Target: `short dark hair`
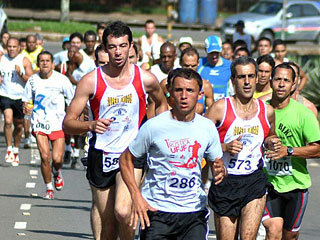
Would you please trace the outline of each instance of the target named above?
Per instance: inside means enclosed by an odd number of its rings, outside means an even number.
[[[200,91],[202,88],[202,79],[200,75],[195,71],[189,68],[177,68],[169,72],[167,80],[167,86],[169,90],[174,84],[174,82],[177,77],[181,77],[189,80],[193,79],[197,81],[199,88]]]
[[[103,29],[103,31],[106,27],[107,26],[106,23],[100,22],[98,23],[97,24],[97,31],[101,29]]]
[[[89,29],[86,33],[85,31],[84,37],[84,41],[86,41],[86,38],[89,36],[94,36],[96,40],[97,35],[94,31],[90,30]]]
[[[273,48],[274,50],[276,46],[280,45],[284,45],[286,48],[286,44],[285,41],[284,41],[280,39],[275,39],[277,40],[274,40],[273,44]]]
[[[196,48],[192,47],[190,47],[185,49],[181,52],[180,61],[180,66],[183,61],[184,54],[185,55],[191,56],[196,55],[197,57],[198,60],[199,58],[199,54]]]
[[[233,45],[231,41],[229,40],[227,40],[221,43],[223,44],[221,45],[228,44],[232,47],[233,47]]]
[[[258,65],[259,65],[264,62],[268,63],[272,68],[272,70],[275,66],[275,63],[273,58],[268,54],[267,55],[263,55],[258,57],[256,61]]]
[[[95,50],[95,59],[98,60],[98,53],[102,51],[104,51],[102,44],[101,44],[97,46]]]
[[[235,41],[232,45],[233,53],[237,47],[241,46],[241,48],[246,47],[244,48],[248,48],[247,43],[243,40],[239,39]]]
[[[103,43],[106,48],[107,44],[107,38],[110,34],[111,35],[117,38],[122,37],[126,35],[128,36],[128,40],[130,44],[133,40],[132,39],[132,33],[129,27],[124,23],[120,21],[116,21],[109,24],[108,25],[105,30],[103,34]]]
[[[147,21],[146,19],[145,25],[146,27],[146,25],[151,23],[155,25],[155,23],[152,19],[148,19]]]
[[[24,42],[26,42],[26,38],[24,37],[20,38],[19,39],[19,43]]]
[[[250,55],[250,54],[249,50],[245,47],[240,47],[242,48],[238,48],[236,51],[235,49],[234,56],[239,52],[242,51],[245,51],[249,57]]]
[[[272,46],[272,42],[269,38],[265,37],[260,37],[257,42],[259,45],[259,42],[264,40],[269,42],[270,46]]]
[[[278,65],[274,68],[273,67],[271,78],[272,76],[272,80],[274,77],[277,69],[281,68],[286,69],[288,69],[292,71],[292,78],[294,83],[295,81],[295,79],[296,75],[294,69],[292,68],[290,63],[286,62],[282,63]]]
[[[292,66],[296,67],[298,76],[297,76],[299,80],[300,76],[300,66],[294,62],[289,61],[288,63]]]
[[[258,66],[256,62],[253,58],[244,56],[237,58],[233,60],[230,69],[231,67],[231,78],[234,79],[236,75],[236,66],[239,65],[244,65],[253,64],[255,68],[255,73],[257,76]]]
[[[133,47],[135,51],[136,56],[140,55],[139,54],[138,51],[137,44],[135,41],[133,44]]]
[[[53,57],[52,53],[46,50],[41,52],[40,52],[38,56],[37,57],[37,65],[39,65],[40,57],[40,56],[45,55],[49,55],[51,59],[52,63],[53,61]]]
[[[75,32],[71,34],[69,38],[70,42],[71,42],[73,38],[78,37],[82,43],[83,41],[83,35],[82,34],[78,32]]]

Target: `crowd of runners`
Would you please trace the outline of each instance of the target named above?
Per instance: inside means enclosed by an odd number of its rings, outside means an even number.
[[[130,27],[119,21],[108,24],[98,23],[97,32],[73,33],[62,41],[62,51],[54,54],[44,49],[41,35],[31,35],[18,39],[7,33],[1,34],[0,61],[0,105],[4,120],[4,132],[7,148],[5,161],[15,167],[19,166],[19,144],[24,134],[24,148],[30,148],[34,136],[41,158],[41,170],[45,186],[44,199],[54,199],[54,189],[61,191],[64,186],[62,166],[71,163],[70,168],[79,168],[81,147],[86,155],[82,160],[92,192],[92,205],[90,219],[94,239],[134,239],[136,227],[140,224],[140,239],[208,239],[208,222],[211,208],[215,224],[217,239],[255,239],[261,222],[266,230],[266,239],[297,239],[308,199],[308,188],[312,185],[305,159],[320,157],[320,134],[316,107],[300,94],[307,81],[307,76],[296,63],[290,61],[286,56],[286,43],[278,39],[273,42],[264,37],[258,40],[254,48],[250,37],[243,32],[243,21],[237,22],[237,30],[231,39],[222,42],[219,36],[212,35],[204,40],[206,56],[200,57],[191,37],[182,37],[177,44],[165,40],[155,32],[155,24],[151,19],[145,22],[145,34],[134,43]]]

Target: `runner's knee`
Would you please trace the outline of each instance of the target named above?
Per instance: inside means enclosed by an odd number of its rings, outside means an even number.
[[[130,205],[126,204],[117,204],[116,202],[115,207],[115,215],[117,220],[122,223],[127,223],[129,221],[131,213],[131,203]]]

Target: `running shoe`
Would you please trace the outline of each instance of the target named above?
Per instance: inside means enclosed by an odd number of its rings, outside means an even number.
[[[55,182],[54,180],[55,189],[58,191],[62,190],[63,186],[64,188],[64,183],[61,173],[59,177],[59,175],[55,176],[54,175]]]
[[[5,161],[8,163],[12,163],[14,159],[13,152],[11,151],[7,151],[5,158]]]
[[[29,137],[25,139],[24,149],[28,149],[31,148],[31,141],[30,137]]]
[[[64,164],[69,164],[71,160],[71,152],[69,151],[65,151],[64,156]]]
[[[14,156],[13,161],[11,164],[13,166],[19,166],[19,157],[18,153],[14,153],[13,156]]]
[[[42,197],[45,199],[49,200],[53,200],[54,198],[54,191],[50,189],[49,188],[46,192],[46,194]]]

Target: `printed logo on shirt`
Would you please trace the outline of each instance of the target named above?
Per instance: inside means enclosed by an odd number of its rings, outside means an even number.
[[[132,94],[127,95],[122,97],[108,97],[108,106],[117,105],[115,104],[124,103],[132,103]]]
[[[209,75],[217,76],[221,75],[219,73],[219,70],[211,69]]]
[[[242,127],[234,127],[233,133],[234,137],[235,135],[239,135],[243,134],[248,133],[256,135],[260,134],[259,133],[259,126],[253,126],[248,128]]]
[[[181,168],[186,168],[191,169],[196,167],[199,160],[198,152],[201,147],[201,145],[196,139],[192,145],[191,146],[189,139],[174,140],[172,141],[165,139],[166,143],[168,147],[172,153],[183,152],[181,156],[180,154],[179,161],[176,161],[177,159],[175,155],[173,155],[176,160],[174,161],[170,161],[168,162],[172,164],[176,167]],[[191,157],[190,155],[191,152]]]

